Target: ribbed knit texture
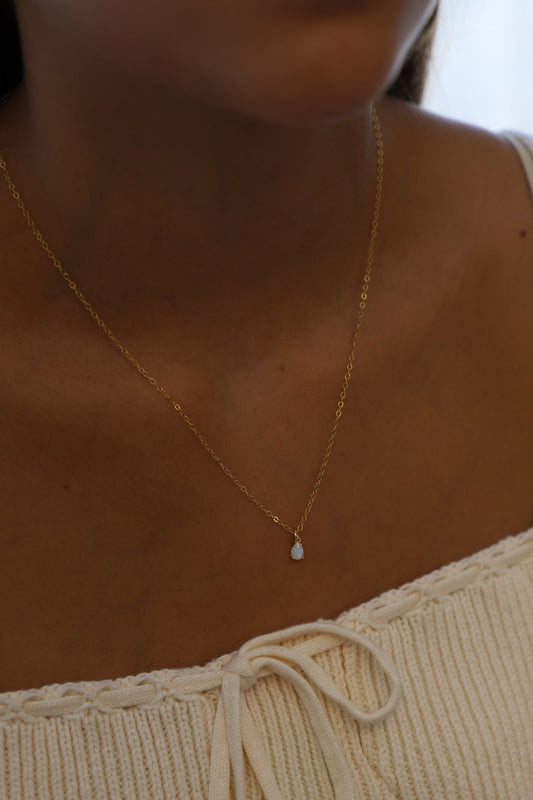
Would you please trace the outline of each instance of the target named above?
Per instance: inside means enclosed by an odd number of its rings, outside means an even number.
[[[533,800],[533,528],[341,614],[335,622],[365,635],[390,656],[402,680],[401,699],[391,715],[377,723],[359,724],[326,697],[321,700],[352,774],[358,799],[387,800]],[[7,800],[203,800],[208,797],[212,734],[220,691],[219,676],[231,653],[198,668],[158,671],[116,680],[52,685],[38,690],[0,693],[0,799]],[[306,713],[291,683],[267,671],[246,692],[246,701],[284,800],[330,800],[335,797],[321,751]],[[389,692],[384,675],[366,649],[353,643],[331,643],[313,658],[356,706],[369,711],[385,703]],[[245,757],[247,799],[262,800],[263,796],[256,775]],[[190,693],[187,687],[204,680],[206,689]],[[292,648],[310,637],[297,637],[284,643]]]

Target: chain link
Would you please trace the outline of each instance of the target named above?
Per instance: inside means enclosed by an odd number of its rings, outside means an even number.
[[[355,360],[355,355],[367,301],[373,263],[375,254],[382,199],[384,167],[384,151],[381,127],[377,110],[372,105],[372,118],[376,138],[377,164],[376,191],[367,260],[352,344],[332,427],[324,456],[307,505],[298,525],[295,529],[285,523],[266,506],[258,500],[232,472],[210,446],[181,406],[157,380],[149,374],[111,330],[93,307],[52,250],[27,209],[11,177],[3,154],[0,149],[0,168],[11,193],[34,236],[54,266],[81,303],[103,332],[121,353],[148,383],[155,388],[180,416],[223,472],[239,489],[252,502],[276,524],[292,535],[298,545],[302,545],[301,534],[310,514],[327,467],[342,415]]]

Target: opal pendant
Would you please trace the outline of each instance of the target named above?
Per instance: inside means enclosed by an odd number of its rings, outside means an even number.
[[[304,549],[301,543],[297,543],[292,546],[290,553],[293,560],[300,560],[304,558]]]

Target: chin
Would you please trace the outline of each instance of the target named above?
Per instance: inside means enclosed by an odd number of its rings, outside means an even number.
[[[364,80],[359,77],[355,79],[345,74],[339,76],[323,73],[314,81],[299,80],[287,81],[278,86],[271,86],[261,95],[256,95],[245,111],[249,114],[273,123],[290,126],[307,126],[339,121],[366,112],[373,101],[383,94],[390,82],[388,72],[377,76],[367,75]]]
[[[279,125],[294,126],[310,126],[338,121],[366,112],[372,102],[384,94],[387,88],[392,83],[396,73],[394,69],[381,68],[374,71],[369,69],[363,74],[350,74],[347,70],[336,72],[330,69],[308,75],[294,74],[277,81],[272,79],[254,87],[248,94],[242,90],[235,97],[226,98],[225,106],[248,117]]]
[[[383,94],[401,68],[406,52],[398,52],[398,43],[381,36],[379,40],[362,41],[345,35],[293,41],[290,46],[278,45],[233,62],[231,58],[219,75],[219,81],[203,86],[203,100],[254,119],[285,126],[306,126],[332,122],[366,112],[371,102]]]

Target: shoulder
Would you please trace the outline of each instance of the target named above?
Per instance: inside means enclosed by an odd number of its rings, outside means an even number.
[[[453,287],[450,291],[465,344],[473,352],[472,370],[479,361],[480,379],[496,381],[522,404],[524,398],[533,396],[533,222],[533,196],[523,167],[513,145],[502,135],[441,117],[400,101],[386,101],[383,105],[384,138],[391,154],[388,176],[389,194],[407,223],[404,230],[404,246],[414,252],[420,240],[425,257],[432,259],[427,269],[434,280]]]
[[[405,102],[388,98],[383,109],[389,136],[389,146],[393,154],[393,178],[425,192],[435,210],[440,209],[449,217],[463,216],[465,223],[477,224],[484,233],[491,231],[502,238],[511,230],[523,230],[522,222],[530,234],[533,223],[533,196],[522,165],[515,149],[503,133],[495,133],[467,124],[442,117]]]
[[[383,109],[385,135],[391,154],[389,176],[389,191],[396,202],[403,196],[413,210],[417,210],[421,226],[431,230],[429,234],[444,245],[458,246],[456,253],[460,262],[462,253],[470,267],[473,279],[495,280],[509,285],[519,283],[533,301],[533,193],[516,150],[503,133],[495,133],[456,121],[444,118],[402,101],[387,100]]]

